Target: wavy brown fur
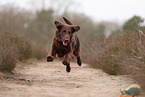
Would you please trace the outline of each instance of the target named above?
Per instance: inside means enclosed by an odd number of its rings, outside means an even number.
[[[70,65],[70,61],[73,57],[74,55],[77,59],[77,62],[80,67],[82,63],[81,64],[80,53],[80,44],[79,39],[76,34],[76,32],[80,30],[80,26],[74,25],[70,22],[67,18],[63,17],[63,22],[64,20],[65,24],[58,21],[55,21],[55,25],[57,29],[56,30],[55,36],[53,37],[53,41],[50,52],[47,57],[47,62],[52,62],[55,57],[62,58],[63,60],[62,64],[66,65],[66,71],[69,72],[71,71]]]

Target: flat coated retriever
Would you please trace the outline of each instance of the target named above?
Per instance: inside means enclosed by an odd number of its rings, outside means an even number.
[[[59,22],[61,21],[56,21],[54,22],[57,29],[56,30],[55,36],[53,37],[53,41],[50,52],[47,57],[47,62],[52,62],[55,57],[60,58],[64,59],[63,60],[62,62],[65,66],[66,64],[66,71],[69,72],[71,71],[70,65],[70,61],[73,57],[74,55],[77,59],[77,63],[80,67],[82,63],[81,64],[80,51],[80,44],[79,39],[76,34],[76,31],[77,33],[80,29],[80,26],[74,25],[70,22],[67,18],[63,17],[63,21],[66,23]]]

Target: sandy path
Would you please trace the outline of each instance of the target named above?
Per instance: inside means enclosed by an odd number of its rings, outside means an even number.
[[[84,63],[82,67],[77,66],[77,64],[73,63],[71,63],[71,65],[72,69],[70,73],[65,72],[65,66],[60,63],[62,62],[55,62],[51,63],[37,63],[29,64],[24,66],[18,65],[14,72],[16,72],[14,76],[14,77],[18,77],[23,79],[22,80],[18,80],[9,78],[5,79],[0,78],[0,97],[116,97],[120,94],[119,90],[127,86],[131,83],[133,83],[133,81],[124,76],[110,76],[106,74],[100,70],[89,68],[89,66],[85,64]]]

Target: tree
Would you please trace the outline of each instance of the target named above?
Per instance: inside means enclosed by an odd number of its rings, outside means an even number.
[[[137,16],[134,16],[126,22],[124,23],[123,28],[123,32],[136,32],[139,28],[143,28],[138,24],[145,22],[144,21],[141,17]]]
[[[96,28],[96,32],[102,34],[106,33],[105,32],[105,25],[100,23],[100,25],[99,23],[97,27]]]
[[[53,20],[54,22],[53,13],[54,11],[51,9],[47,9],[49,10],[41,10],[36,13],[36,17],[34,18],[29,26],[27,34],[27,37],[37,45],[40,44],[38,45],[44,46],[48,46],[48,42],[51,42],[53,34],[54,34],[54,29]]]

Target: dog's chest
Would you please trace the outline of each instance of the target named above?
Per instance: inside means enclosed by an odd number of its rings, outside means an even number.
[[[56,54],[57,52],[57,57],[61,58],[65,55],[69,53],[71,50],[70,46],[57,45],[57,49]]]

